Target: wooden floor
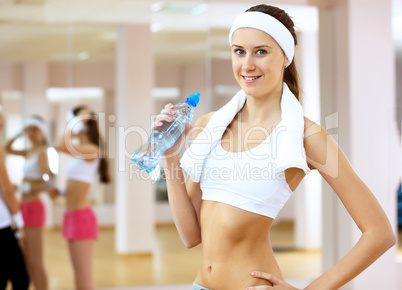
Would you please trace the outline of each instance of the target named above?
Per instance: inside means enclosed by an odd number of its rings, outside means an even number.
[[[99,238],[95,245],[94,277],[96,288],[107,288],[148,289],[147,285],[172,285],[191,284],[198,270],[201,257],[201,246],[191,249],[186,249],[181,242],[174,226],[158,226],[156,232],[155,255],[120,255],[115,253],[114,238],[114,228],[101,229]],[[298,251],[293,248],[293,228],[291,224],[283,224],[273,227],[271,234],[272,243],[279,264],[286,279],[312,279],[320,274],[320,264],[321,256],[320,251]],[[61,236],[60,230],[46,230],[45,239],[45,260],[48,272],[50,290],[73,289],[73,279],[65,241]],[[401,255],[402,247],[398,247]]]
[[[201,259],[201,246],[190,249],[186,249],[181,242],[174,226],[161,226],[156,229],[155,255],[120,255],[115,253],[114,238],[114,229],[101,229],[99,238],[95,245],[94,277],[96,288],[126,287],[152,285],[192,284],[199,267]],[[320,270],[320,251],[311,252],[289,251],[293,246],[293,230],[290,224],[276,227],[272,230],[272,242],[277,251],[278,262],[283,270],[284,276],[293,278],[304,277],[312,278],[318,275]],[[50,289],[73,289],[73,278],[65,242],[61,236],[60,230],[46,230],[45,260],[48,271]]]

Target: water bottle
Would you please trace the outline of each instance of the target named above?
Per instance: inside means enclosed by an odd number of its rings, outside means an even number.
[[[173,146],[176,141],[185,130],[185,125],[190,123],[193,117],[194,111],[194,107],[196,107],[199,101],[200,94],[197,91],[197,93],[190,95],[185,102],[181,102],[175,105],[174,109],[176,113],[175,116],[169,115],[173,120],[172,122],[162,121],[163,125],[158,127],[155,127],[151,133],[149,139],[140,147],[135,151],[131,159],[132,161],[137,163],[137,169],[144,170],[148,173],[154,170],[159,163],[159,160],[166,150]]]

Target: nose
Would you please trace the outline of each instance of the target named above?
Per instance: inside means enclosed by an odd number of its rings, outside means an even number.
[[[248,54],[244,59],[243,68],[246,71],[251,71],[255,69],[255,65],[254,60],[252,56],[253,55]]]

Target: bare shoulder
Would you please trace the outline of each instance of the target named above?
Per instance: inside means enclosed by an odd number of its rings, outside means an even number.
[[[308,118],[304,117],[304,146],[306,151],[306,155],[310,168],[315,169],[320,169],[320,166],[316,166],[325,164],[328,157],[328,142],[332,143],[334,142],[326,130],[320,125],[313,121]]]
[[[305,126],[304,145],[309,168],[316,169],[323,175],[328,177],[326,178],[338,176],[340,170],[351,173],[351,167],[346,157],[336,142],[331,136],[323,127],[305,117]]]
[[[201,116],[197,119],[193,128],[192,128],[190,137],[193,141],[197,136],[206,126],[210,120],[212,116],[215,112],[211,112]]]
[[[318,137],[319,138],[328,134],[326,130],[320,125],[306,117],[304,117],[304,136],[305,142],[309,137],[309,140],[313,139]]]
[[[205,114],[199,117],[196,121],[195,126],[198,126],[204,128],[207,124],[212,116],[215,112],[212,112]]]

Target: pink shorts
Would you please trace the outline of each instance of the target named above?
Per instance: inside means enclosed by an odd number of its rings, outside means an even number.
[[[35,201],[25,202],[21,202],[20,205],[21,210],[25,226],[28,227],[44,227],[45,225],[46,214],[45,213],[45,207],[42,201],[41,200],[37,200]]]
[[[71,211],[64,213],[63,228],[63,236],[68,240],[78,240],[97,239],[98,233],[97,219],[91,207],[88,208]]]

